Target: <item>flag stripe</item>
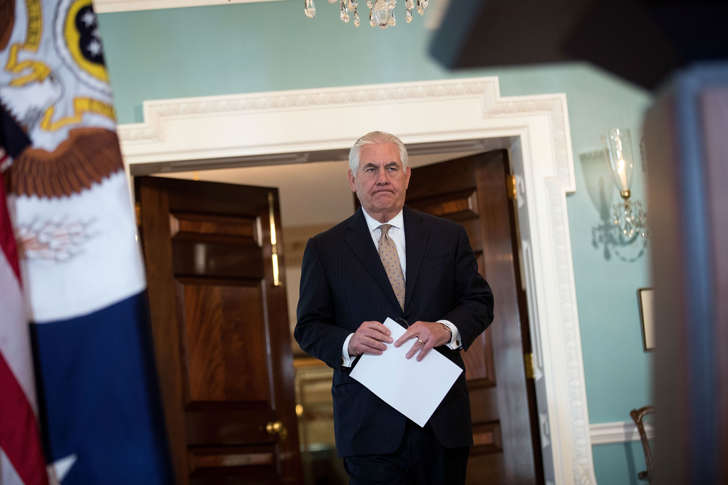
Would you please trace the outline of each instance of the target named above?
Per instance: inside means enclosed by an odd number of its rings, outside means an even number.
[[[0,448],[0,484],[5,485],[24,485],[21,479],[18,475],[13,465],[9,460],[7,456],[2,448]]]
[[[29,440],[28,436],[40,436],[34,412],[23,391],[3,356],[0,354],[0,389],[3,389],[3,397],[0,401],[0,445],[20,478],[25,485],[36,485],[47,484],[44,460],[38,438]]]
[[[35,387],[33,375],[31,348],[27,314],[21,288],[3,253],[0,251],[0,319],[2,323],[0,327],[0,351],[25,394],[33,409],[37,411]]]
[[[161,407],[156,396],[157,382],[152,349],[153,345],[147,313],[146,293],[142,292],[97,312],[63,321],[30,325],[37,366],[37,381],[43,392],[39,399],[48,461],[54,462],[73,454],[79,457],[67,475],[63,484],[84,484],[102,483],[106,485],[142,484],[149,485],[172,483],[166,452],[167,447]]]
[[[17,248],[15,238],[7,208],[5,185],[2,173],[0,170],[0,246],[4,254],[6,259],[13,271],[18,282],[18,286],[22,287],[18,258]]]
[[[0,172],[0,239],[5,240],[2,244],[3,249],[0,253],[0,303],[2,323],[0,327],[0,351],[25,394],[33,409],[37,412],[35,391],[27,314],[21,281],[13,267],[18,267],[18,260],[11,257],[17,254],[15,250],[16,244],[12,236],[13,232],[10,225],[6,225],[1,221],[9,220],[7,209],[2,177]]]
[[[15,473],[1,471],[3,481],[16,482],[18,478],[25,485],[48,485],[47,477],[35,407],[35,395],[28,325],[24,308],[16,244],[8,212],[3,177],[0,172],[0,282],[0,296],[2,324],[0,328],[0,387],[2,394],[0,401],[0,447],[3,451],[3,461],[10,462]]]

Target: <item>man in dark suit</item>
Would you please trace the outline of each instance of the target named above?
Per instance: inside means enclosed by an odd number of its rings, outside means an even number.
[[[302,349],[334,368],[332,387],[336,444],[353,484],[451,484],[464,483],[468,455],[472,440],[469,402],[464,372],[459,377],[425,426],[420,428],[348,375],[360,354],[381,354],[392,341],[389,330],[380,322],[390,317],[408,329],[393,345],[399,346],[411,340],[407,358],[422,359],[433,347],[463,369],[464,365],[459,350],[467,348],[493,319],[493,298],[489,286],[477,271],[477,265],[465,231],[460,225],[403,207],[410,176],[406,148],[396,136],[382,132],[372,132],[357,140],[350,152],[349,181],[362,206],[353,216],[327,231],[309,240],[303,258],[297,325],[294,334]]]

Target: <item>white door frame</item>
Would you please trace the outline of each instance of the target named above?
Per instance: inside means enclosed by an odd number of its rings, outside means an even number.
[[[479,78],[361,86],[161,100],[143,102],[144,123],[119,125],[120,138],[125,159],[135,174],[151,167],[214,166],[236,161],[248,164],[305,162],[311,160],[311,154],[325,150],[346,150],[359,135],[375,129],[396,133],[406,144],[425,144],[430,150],[470,144],[484,148],[507,148],[516,179],[520,244],[534,353],[534,368],[546,479],[549,484],[595,484],[569,228],[565,195],[575,190],[574,171],[566,98],[565,94],[501,97],[497,77]]]

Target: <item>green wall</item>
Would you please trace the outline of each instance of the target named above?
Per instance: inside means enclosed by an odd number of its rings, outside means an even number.
[[[599,485],[643,485],[647,483],[638,479],[637,476],[640,471],[646,470],[644,455],[639,441],[634,442],[603,445],[594,447],[595,476]]]
[[[300,0],[110,14],[99,16],[119,123],[142,122],[141,105],[144,100],[195,96],[442,79],[494,75],[499,76],[501,92],[504,96],[563,92],[567,94],[575,163],[576,191],[567,198],[590,422],[595,423],[629,420],[629,410],[650,402],[650,355],[643,352],[636,289],[649,285],[647,252],[637,244],[606,248],[592,240],[593,229],[603,222],[602,194],[616,196],[603,160],[596,159],[592,153],[600,148],[600,137],[610,126],[631,128],[637,156],[641,116],[651,100],[649,94],[597,69],[581,63],[531,67],[485,69],[451,73],[434,63],[426,54],[430,35],[421,18],[385,31],[343,24],[337,19],[337,6],[318,0],[318,17],[312,21],[303,16]],[[638,445],[595,446],[594,460],[600,483],[631,483],[621,479],[634,471],[631,463],[641,458]],[[633,191],[638,199],[644,200],[641,163],[638,156]]]

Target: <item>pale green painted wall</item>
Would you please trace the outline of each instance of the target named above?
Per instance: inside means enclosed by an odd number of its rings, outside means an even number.
[[[594,447],[595,476],[599,485],[643,485],[647,483],[638,479],[637,474],[641,471],[646,470],[644,455],[639,441],[634,442],[604,445]]]
[[[649,285],[647,254],[627,263],[614,254],[606,260],[603,249],[592,245],[592,228],[601,222],[592,186],[606,182],[607,193],[614,193],[604,165],[582,161],[582,156],[599,148],[601,135],[611,126],[632,128],[636,151],[642,113],[650,102],[649,94],[585,64],[474,70],[452,74],[435,64],[426,54],[430,33],[424,28],[422,19],[382,32],[364,26],[357,30],[338,21],[336,7],[319,0],[318,17],[312,21],[304,18],[300,0],[252,4],[107,14],[99,16],[115,98],[116,112],[121,123],[141,121],[141,104],[143,100],[209,95],[497,75],[503,96],[561,92],[567,93],[575,161],[576,191],[567,200],[590,419],[592,423],[628,420],[630,409],[650,402],[649,355],[642,351],[636,289]],[[600,483],[627,483],[619,479],[631,470],[627,453],[613,452],[614,445],[595,447],[594,456]],[[644,201],[641,170],[638,165],[633,192]],[[637,251],[634,247],[621,248],[624,256],[633,258]]]

